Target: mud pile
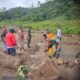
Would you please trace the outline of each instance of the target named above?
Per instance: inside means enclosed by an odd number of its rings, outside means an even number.
[[[32,34],[32,40],[31,47],[29,48],[26,47],[27,44],[26,44],[25,45],[26,49],[26,51],[20,52],[18,53],[17,51],[17,56],[15,57],[10,56],[5,54],[0,51],[0,80],[16,80],[17,76],[17,66],[21,65],[19,64],[24,64],[26,67],[28,71],[26,74],[26,80],[80,80],[79,78],[80,78],[79,76],[80,72],[80,64],[74,64],[74,60],[73,62],[74,57],[76,54],[76,53],[80,51],[80,47],[78,46],[73,47],[72,45],[68,47],[68,45],[66,46],[67,45],[63,45],[63,49],[65,50],[62,51],[61,58],[65,57],[64,58],[68,55],[68,56],[72,56],[73,58],[70,62],[69,60],[65,61],[61,60],[59,63],[61,64],[58,64],[55,58],[53,63],[52,60],[48,57],[48,53],[46,52],[45,51],[46,47],[46,43],[43,40],[42,35],[42,31],[34,31]],[[26,43],[27,43],[26,41],[26,40],[25,38],[25,43]],[[74,49],[75,47],[79,49]],[[75,50],[75,53],[72,52]],[[62,39],[65,40],[65,39],[66,38]],[[70,54],[68,54],[69,52]],[[70,52],[71,50],[71,53]],[[68,63],[70,64],[67,64]]]

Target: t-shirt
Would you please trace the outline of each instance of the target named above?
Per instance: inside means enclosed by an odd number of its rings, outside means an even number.
[[[50,34],[47,35],[48,39],[56,38],[55,37],[55,35],[50,33]]]
[[[61,37],[62,35],[61,30],[59,28],[57,31],[57,37]]]

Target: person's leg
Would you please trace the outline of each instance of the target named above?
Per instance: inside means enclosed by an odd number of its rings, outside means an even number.
[[[60,38],[60,42],[62,40],[61,36]]]
[[[57,51],[56,56],[56,58],[60,58],[61,53],[61,49],[60,47]]]
[[[11,53],[12,56],[15,56],[16,54],[16,49],[14,48],[12,48]]]
[[[30,48],[30,44],[31,40],[29,38],[28,43],[28,48]]]
[[[56,58],[60,58],[60,53],[59,51],[56,55]]]
[[[5,43],[3,43],[3,50],[6,54],[7,52],[7,48]]]
[[[10,56],[11,50],[9,47],[7,51]]]
[[[52,57],[53,52],[51,47],[50,49],[49,47],[48,51],[49,57]]]
[[[22,42],[22,48],[25,52],[24,40]]]
[[[53,50],[53,57],[56,57],[56,46],[54,44],[52,48]]]
[[[56,52],[54,52],[53,55],[53,57],[56,57]]]
[[[20,46],[20,51],[22,51],[23,47],[23,46],[22,42]]]
[[[14,56],[16,55],[16,51],[15,48],[8,48],[8,54]]]

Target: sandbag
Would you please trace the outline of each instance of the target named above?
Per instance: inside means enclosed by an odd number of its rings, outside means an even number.
[[[0,63],[1,67],[9,68],[13,68],[15,69],[20,65],[21,59],[20,61],[19,57],[14,57],[10,55],[2,53],[0,53]]]

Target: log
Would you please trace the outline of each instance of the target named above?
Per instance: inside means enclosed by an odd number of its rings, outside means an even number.
[[[0,66],[5,68],[18,69],[16,68],[20,65],[21,59],[20,61],[19,57],[14,57],[7,54],[1,53],[0,54]]]

